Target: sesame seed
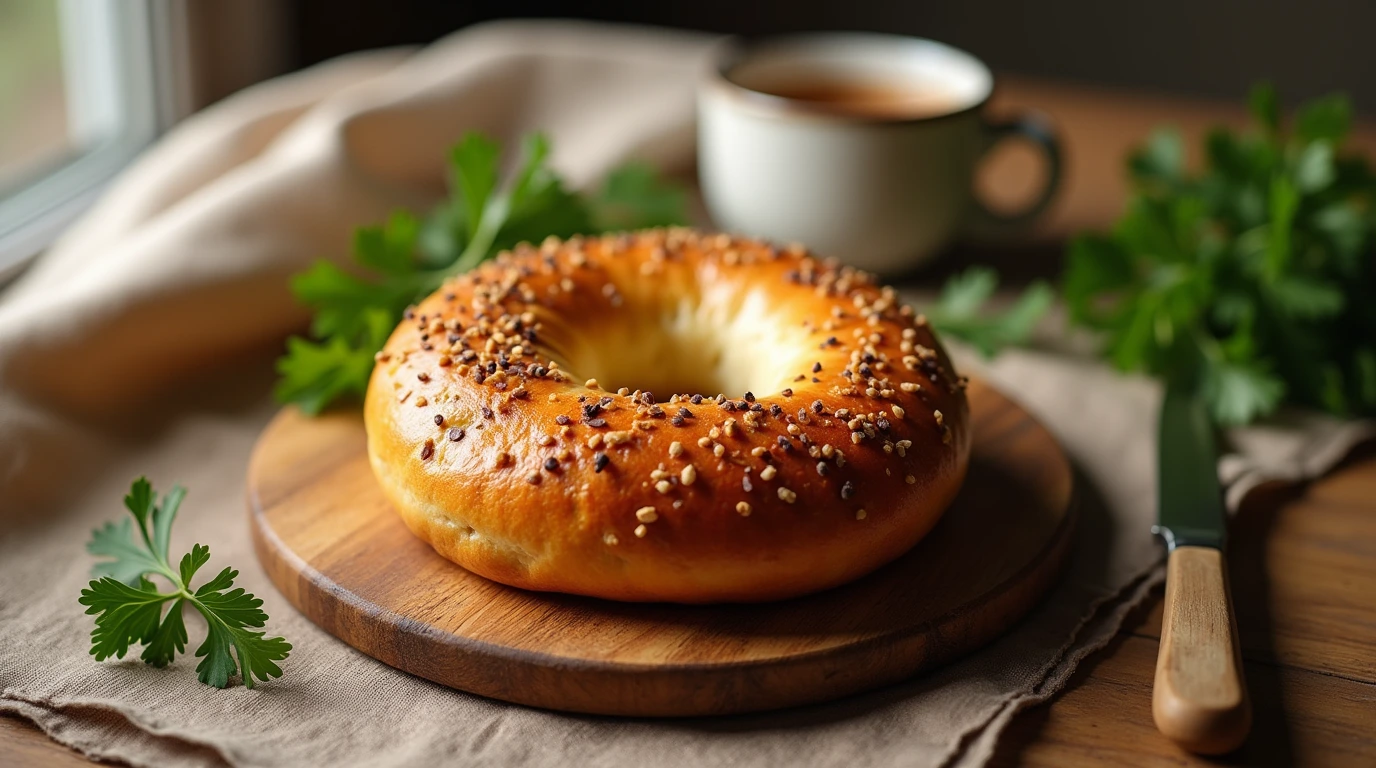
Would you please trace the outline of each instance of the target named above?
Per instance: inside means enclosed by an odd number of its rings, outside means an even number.
[[[742,501],[737,503],[735,509],[741,516],[746,517],[750,516],[752,509],[751,505],[748,502]]]
[[[423,460],[429,460],[434,454],[434,449],[435,445],[433,439],[426,439],[422,447],[420,454],[420,458]]]
[[[773,479],[777,473],[777,469],[772,465],[767,465],[760,473],[761,480],[769,481]]]
[[[790,435],[796,436],[801,434],[801,428],[796,424],[788,424],[787,430]]]
[[[693,464],[689,464],[684,467],[680,474],[680,480],[683,485],[691,485],[695,482],[697,475],[695,467]]]
[[[610,546],[614,546],[618,544],[619,540],[617,536],[613,533],[606,533],[603,538],[604,543]]]
[[[607,467],[610,462],[609,457],[604,453],[595,453],[594,468],[595,473],[600,473]]]
[[[779,498],[786,503],[791,504],[795,502],[797,497],[795,492],[785,487],[780,487],[777,492]]]
[[[654,487],[661,494],[665,494],[669,493],[673,486],[668,480],[659,480]]]
[[[428,399],[424,396],[418,396],[414,403],[416,407],[423,407],[428,405]]]
[[[905,475],[905,482],[908,484],[916,484],[916,478],[912,475]]]
[[[599,389],[599,384],[596,378],[591,378],[586,380],[584,386],[589,389]]]
[[[651,506],[644,506],[637,510],[635,514],[637,519],[643,523],[653,523],[659,518],[655,507]]]
[[[445,417],[440,414],[436,414],[433,419],[434,424],[437,426],[443,426],[445,422]]]
[[[680,417],[685,418],[692,418],[693,414],[688,408],[684,407],[680,407],[677,412]]]
[[[747,474],[742,477],[742,487],[745,492],[749,492],[753,491],[753,484],[751,483],[750,476]],[[747,473],[749,470],[747,467]]]
[[[540,484],[541,480],[541,476],[537,473],[530,473],[526,478],[526,480],[529,484],[536,485]]]
[[[726,450],[724,445],[718,443],[713,446],[713,455],[719,458],[724,456]]]
[[[858,520],[862,520],[866,519],[867,515],[866,510],[862,509],[858,509],[854,517]]]
[[[600,447],[603,441],[603,435],[600,433],[594,433],[586,442],[587,447],[594,450]]]
[[[944,416],[940,410],[933,410],[933,416],[937,425],[942,427],[944,424]]]
[[[708,448],[712,443],[711,438],[704,436],[697,441],[698,446],[704,448]]]
[[[757,458],[762,456],[768,451],[762,446],[757,446],[751,449],[751,455]]]
[[[556,423],[562,426],[570,424],[572,420],[570,417],[564,414],[560,414],[555,419]]]
[[[634,535],[638,538],[644,538],[648,531],[647,527],[643,524],[637,526],[634,530]]]
[[[452,442],[457,442],[462,439],[466,433],[464,429],[456,427],[448,429],[447,436],[448,440]]]
[[[682,444],[678,441],[673,441],[670,445],[668,451],[670,458],[678,458],[683,452]]]
[[[782,396],[786,397],[790,397],[794,394],[792,388],[786,388],[781,391]]]
[[[905,409],[898,405],[893,405],[891,409],[893,416],[898,419],[903,419],[906,414]]]

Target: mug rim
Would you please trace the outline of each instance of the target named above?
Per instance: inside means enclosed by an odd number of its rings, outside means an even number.
[[[929,38],[908,35],[861,31],[809,32],[777,33],[752,36],[738,35],[725,38],[717,55],[708,84],[748,106],[779,117],[808,118],[826,122],[855,125],[911,125],[957,119],[979,111],[988,104],[995,90],[996,80],[992,70],[982,59],[958,47]],[[748,87],[732,79],[730,73],[750,56],[767,46],[790,42],[802,43],[836,41],[845,38],[867,38],[935,47],[964,57],[981,70],[988,82],[988,87],[979,99],[960,109],[928,115],[900,116],[883,116],[823,108],[806,101],[791,98]]]

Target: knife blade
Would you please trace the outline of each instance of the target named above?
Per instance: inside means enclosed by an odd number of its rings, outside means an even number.
[[[1165,394],[1160,415],[1158,456],[1159,478],[1158,522],[1151,531],[1163,539],[1169,552],[1180,546],[1200,546],[1223,549],[1226,521],[1222,492],[1217,473],[1217,456],[1213,428],[1201,398],[1182,386],[1169,386]]]
[[[1237,630],[1231,604],[1224,557],[1226,515],[1217,474],[1217,456],[1213,427],[1201,397],[1193,388],[1168,384],[1160,413],[1158,457],[1159,485],[1158,523],[1151,529],[1165,542],[1168,552],[1166,590],[1161,638],[1153,694],[1153,716],[1159,731],[1187,749],[1204,754],[1222,754],[1240,746],[1250,729],[1251,713],[1243,677]]]

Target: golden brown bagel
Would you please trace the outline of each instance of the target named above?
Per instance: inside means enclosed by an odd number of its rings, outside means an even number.
[[[371,464],[384,491],[412,531],[442,555],[480,575],[517,587],[633,601],[713,602],[774,600],[827,588],[862,576],[911,548],[935,523],[963,482],[969,454],[965,390],[927,322],[863,273],[760,242],[674,229],[524,246],[448,283],[409,311],[380,354],[368,390],[365,415]]]

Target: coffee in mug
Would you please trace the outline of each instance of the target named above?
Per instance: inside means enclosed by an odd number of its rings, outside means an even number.
[[[1009,121],[990,122],[981,113],[993,90],[993,75],[982,62],[961,50],[927,39],[864,33],[820,33],[733,43],[727,47],[699,90],[699,166],[702,189],[712,217],[723,229],[780,241],[796,241],[855,266],[880,273],[899,274],[921,265],[959,234],[971,232],[997,236],[1019,231],[1047,207],[1055,190],[1060,172],[1059,145],[1046,120],[1033,112]],[[1031,140],[1045,153],[1050,171],[1046,185],[1032,205],[1012,217],[995,214],[973,196],[973,177],[980,159],[995,142],[1012,135]]]

